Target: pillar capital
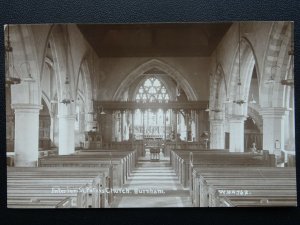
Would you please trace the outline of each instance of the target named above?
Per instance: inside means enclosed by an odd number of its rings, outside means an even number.
[[[70,115],[57,115],[57,118],[62,118],[72,120],[76,118],[76,115],[72,114],[68,114]]]
[[[22,103],[18,104],[13,104],[11,105],[12,107],[15,111],[15,112],[32,113],[38,113],[43,107],[42,105],[30,104],[25,104],[27,103],[23,104]]]
[[[246,116],[242,115],[231,115],[228,117],[228,121],[231,122],[242,122],[246,120]]]
[[[211,118],[210,123],[216,125],[220,125],[224,124],[224,120],[220,119],[212,119]]]
[[[282,107],[264,107],[266,108],[262,108],[259,113],[260,113],[261,116],[265,117],[276,118],[280,118],[286,114],[287,109]]]

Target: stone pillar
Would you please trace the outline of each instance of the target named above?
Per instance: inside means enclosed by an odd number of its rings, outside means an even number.
[[[112,125],[111,140],[112,142],[116,140],[115,139],[116,127],[115,128],[116,124],[116,120],[115,122],[116,118],[115,113],[117,112],[113,111],[112,114]]]
[[[97,126],[97,121],[94,120],[93,115],[86,114],[85,117],[85,131],[90,131],[95,129],[93,128]],[[91,116],[92,118],[89,117]]]
[[[71,154],[75,152],[75,141],[74,136],[75,130],[74,132],[75,124],[75,115],[58,115],[59,123],[59,152],[58,150],[59,155],[67,155]]]
[[[263,118],[263,149],[265,150],[269,150],[269,153],[274,154],[280,154],[280,151],[284,149],[284,133],[285,129],[284,124],[284,118],[286,110],[285,108],[277,107],[269,107],[267,108],[262,108],[260,112]]]
[[[200,137],[199,130],[199,112],[197,109],[195,112],[195,141],[198,142],[199,142],[199,135]]]
[[[25,104],[13,104],[12,107],[15,111],[15,138],[14,142],[15,154],[15,167],[36,167],[38,161],[39,139],[39,112],[42,107],[41,105]]]
[[[184,119],[185,117],[186,132],[186,141],[190,141],[192,140],[192,136],[190,132],[191,132],[191,112],[186,112],[185,115]],[[190,135],[191,139],[189,139],[189,135]]]
[[[97,126],[97,121],[87,121],[86,124],[87,122],[85,130],[86,131],[96,130]]]
[[[178,136],[177,138],[178,128],[178,117],[177,110],[174,110],[175,116],[175,126],[174,130],[175,136],[175,149],[177,149],[177,144]]]
[[[146,155],[145,142],[145,110],[142,110],[142,114],[143,124],[142,122],[143,128],[142,127],[143,132],[142,135],[143,133],[143,140],[142,138],[143,142],[143,147],[142,156],[145,156]]]
[[[167,110],[165,109],[164,108],[163,113],[164,127],[164,139],[166,142],[166,131],[167,133],[166,128],[167,130],[166,121],[166,116]]]
[[[224,149],[225,147],[225,136],[224,125],[224,121],[222,120],[210,120],[210,149]]]
[[[125,140],[124,139],[124,112],[122,109],[121,114],[121,141]]]
[[[145,129],[145,112],[143,109],[142,113],[142,117],[143,121],[142,126],[143,124],[143,130],[142,128],[143,132],[143,139],[144,141]]]
[[[239,115],[231,116],[231,117],[229,120],[230,142],[229,140],[229,151],[232,152],[244,152],[244,126],[245,116]]]
[[[55,126],[55,120],[53,115],[51,115],[50,120],[50,133],[51,147],[55,146],[54,145],[54,132],[55,128],[54,130]]]
[[[135,118],[134,114],[135,116],[135,111],[134,108],[131,112],[131,116],[133,116],[131,118],[132,122],[131,120],[131,124],[132,130],[131,128],[132,139],[134,136],[134,128],[135,124],[134,123]]]

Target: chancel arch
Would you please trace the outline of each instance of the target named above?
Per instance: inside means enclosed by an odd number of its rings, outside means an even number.
[[[114,100],[118,100],[122,98],[122,96],[125,91],[131,84],[134,81],[140,76],[142,76],[146,72],[154,68],[155,68],[161,71],[174,79],[180,86],[186,94],[189,100],[197,100],[197,98],[195,92],[188,82],[184,77],[184,76],[171,66],[164,62],[160,60],[156,59],[152,59],[140,65],[136,68],[129,74],[126,77],[122,82],[119,87],[115,93],[113,97]]]

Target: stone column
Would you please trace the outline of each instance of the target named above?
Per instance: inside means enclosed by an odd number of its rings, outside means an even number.
[[[175,149],[177,149],[177,144],[178,140],[177,142],[178,138],[177,136],[178,130],[178,117],[177,110],[174,110],[175,116],[175,126],[174,130],[175,136]]]
[[[115,117],[116,119],[115,113],[117,112],[113,111],[112,114],[112,126],[111,139],[112,143],[115,139],[115,135],[116,129],[115,125],[116,127],[116,124],[115,119],[116,121]]]
[[[95,121],[93,117],[94,117],[94,116],[87,113],[85,115],[85,131],[90,131],[95,129],[93,128],[97,126],[97,121]]]
[[[75,141],[74,136],[75,130],[74,132],[75,124],[75,115],[58,115],[59,123],[59,152],[58,150],[59,155],[67,155],[71,154],[75,152]]]
[[[195,141],[198,142],[199,142],[199,135],[200,137],[199,130],[199,112],[197,109],[195,112]]]
[[[280,151],[284,149],[284,133],[285,129],[284,124],[284,118],[286,110],[285,108],[277,107],[269,107],[267,108],[262,108],[260,112],[263,118],[263,149],[265,150],[269,150],[269,153],[274,154],[280,154]]]
[[[145,111],[143,108],[142,113],[143,124],[142,122],[143,129],[142,127],[143,134],[142,132],[143,136],[142,134],[143,140],[142,138],[143,142],[143,145],[142,156],[145,156],[146,155],[145,142]]]
[[[145,115],[145,110],[142,111],[142,116],[143,122],[142,124],[143,128],[142,127],[143,135],[143,139],[144,141],[145,129],[145,117],[144,119]]]
[[[39,138],[39,112],[42,107],[41,105],[25,104],[13,104],[12,107],[15,111],[15,138],[14,142],[15,154],[15,167],[36,167],[38,160]]]
[[[166,116],[167,110],[165,109],[163,110],[163,114],[164,128],[164,141],[166,141],[166,131],[167,133],[166,128]]]
[[[189,134],[191,131],[191,115],[190,113],[192,112],[187,112],[185,113],[185,117],[186,133],[186,141],[190,141],[189,138]],[[192,140],[192,136],[190,133],[191,137],[191,141]]]
[[[54,136],[55,124],[55,120],[53,115],[51,115],[50,120],[50,133],[51,147],[55,146],[54,145]]]
[[[224,149],[225,147],[225,136],[224,125],[224,121],[222,120],[210,120],[210,149]]]
[[[229,144],[229,151],[232,152],[244,152],[244,126],[245,116],[239,115],[235,115],[230,117],[229,122],[230,139]]]
[[[134,139],[134,118],[135,110],[133,109],[129,112],[131,112],[131,136],[133,142]]]
[[[122,109],[121,114],[121,141],[125,140],[124,139],[124,112]]]

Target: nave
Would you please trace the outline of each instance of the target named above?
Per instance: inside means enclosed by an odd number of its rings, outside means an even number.
[[[296,206],[296,185],[295,162],[296,157],[295,134],[294,65],[294,23],[289,21],[236,21],[223,23],[149,24],[11,24],[5,25],[5,66],[7,189],[7,203],[10,208],[101,208],[128,207],[209,207],[224,206],[231,207],[254,206]],[[149,192],[153,186],[163,191],[158,195]]]
[[[73,155],[63,156],[48,156],[41,158],[38,168],[28,168],[8,167],[8,208],[110,208],[177,207],[236,207],[255,206],[259,207],[282,206],[297,206],[296,183],[296,174],[295,167],[280,168],[275,166],[274,155],[267,152],[254,154],[250,153],[233,153],[217,150],[207,150],[177,149],[170,152],[170,157],[166,157],[160,152],[157,160],[151,159],[149,151],[142,157],[138,157],[136,150],[121,151],[115,150],[82,150]]]

